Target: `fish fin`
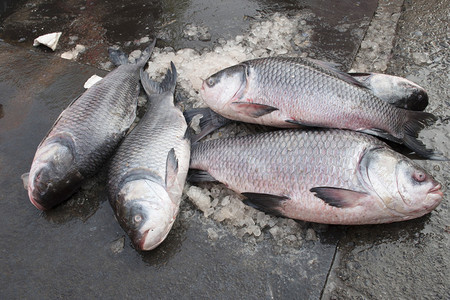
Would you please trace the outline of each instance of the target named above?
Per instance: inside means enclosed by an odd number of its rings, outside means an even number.
[[[174,148],[171,148],[171,149],[168,153],[166,161],[166,174],[165,181],[166,187],[170,187],[172,184],[176,179],[178,171],[178,160],[176,156]]]
[[[28,190],[28,184],[29,176],[29,172],[27,173],[25,173],[21,175],[22,183],[23,181],[23,186],[25,190]]]
[[[128,64],[128,55],[122,51],[117,49],[111,48],[112,47],[108,48],[109,56],[110,60],[114,65],[118,66]]]
[[[309,58],[307,58],[308,60],[313,62],[323,67],[324,68],[331,69],[339,71],[342,66],[342,64],[333,62],[325,61]]]
[[[385,139],[396,143],[402,143],[402,140],[397,138],[386,132],[382,130],[376,128],[372,128],[372,129],[359,130],[359,132],[365,133],[370,135],[374,135]]]
[[[270,113],[279,109],[268,105],[267,105],[255,103],[243,102],[232,102],[231,108],[236,111],[243,114],[248,115],[254,118],[257,118]]]
[[[356,79],[349,74],[342,71],[337,68],[339,64],[327,62],[319,60],[311,59],[307,59],[309,60],[322,68],[327,70],[342,80],[343,80],[348,83],[359,87],[368,89],[368,86],[361,82]]]
[[[278,216],[282,216],[281,210],[281,206],[282,202],[290,199],[289,197],[262,193],[255,193],[245,192],[241,194],[247,198],[243,202],[247,205],[267,213]]]
[[[373,73],[356,72],[355,72],[348,72],[350,73],[346,73],[353,77],[367,77],[373,75]]]
[[[346,189],[331,187],[315,187],[310,189],[311,193],[315,193],[315,196],[321,199],[329,205],[334,207],[343,208],[351,208],[357,206],[363,198],[368,196],[369,194]]]
[[[219,182],[215,178],[206,171],[202,170],[194,169],[190,169],[188,175],[187,181],[188,181],[192,183],[211,182]]]
[[[216,113],[209,108],[196,108],[184,112],[184,115],[188,124],[190,124],[196,115],[201,115],[199,126],[201,131],[197,134],[191,134],[191,143],[195,143],[210,133],[222,127],[231,122],[232,121]]]
[[[292,119],[287,119],[289,120],[285,120],[285,122],[290,123],[296,125],[300,127],[310,127],[310,125],[307,125],[300,122]]]
[[[117,66],[129,64],[129,58],[127,54],[120,50],[110,47],[108,48],[109,56],[109,57],[112,63]],[[146,64],[150,57],[153,51],[154,47],[156,43],[156,39],[154,39],[154,41],[143,51],[141,56],[137,59],[136,63],[137,65],[142,67]]]
[[[156,82],[150,79],[149,73],[141,69],[140,74],[141,82],[147,95],[161,94],[167,92],[173,93],[175,88],[177,78],[177,74],[175,66],[171,61],[171,68],[167,70],[164,78],[161,83]]]
[[[403,138],[402,140],[405,145],[412,150],[423,157],[433,160],[441,160],[445,161],[450,160],[439,152],[432,149],[427,149],[425,145],[418,139],[418,133],[426,126],[433,124],[437,119],[437,117],[430,113],[425,112],[413,111],[404,110],[406,114],[406,119],[403,125]]]

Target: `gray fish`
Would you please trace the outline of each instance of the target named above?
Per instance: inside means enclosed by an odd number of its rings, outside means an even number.
[[[126,55],[116,50],[110,50],[110,57],[119,67],[109,73],[101,80],[91,87],[75,100],[62,112],[49,132],[38,147],[32,163],[30,173],[22,176],[27,187],[30,200],[38,209],[44,210],[49,209],[68,199],[80,186],[84,179],[94,175],[111,155],[136,117],[137,100],[139,91],[139,71],[146,63],[149,58],[154,46],[154,42],[144,53],[136,64],[128,64],[128,59]]]
[[[190,148],[190,142],[185,136],[187,125],[182,113],[179,109],[175,107],[173,95],[176,83],[176,69],[172,62],[172,71],[168,71],[163,81],[159,84],[150,80],[147,72],[141,71],[141,81],[149,98],[148,110],[138,124],[123,141],[110,163],[108,179],[109,200],[119,222],[131,239],[135,247],[140,250],[150,250],[156,247],[165,239],[171,228],[178,213],[183,188],[189,166]]]
[[[302,130],[288,129],[247,136],[214,140],[193,144],[191,151],[190,173],[188,180],[192,182],[218,181],[223,183],[229,188],[245,196],[247,204],[269,213],[306,221],[330,224],[370,224],[396,222],[419,217],[431,211],[441,202],[443,195],[440,185],[422,168],[408,158],[392,150],[385,144],[374,137],[353,131],[333,129]]]
[[[384,74],[374,73],[347,73],[359,81],[371,90],[374,95],[379,98],[397,107],[407,109],[409,110],[422,111],[427,107],[429,101],[428,95],[425,89],[411,81],[401,77]]]
[[[285,128],[293,128],[301,126],[326,127],[355,130],[377,135],[399,143],[403,143],[412,150],[426,158],[447,160],[442,155],[430,149],[426,149],[425,145],[417,139],[419,131],[437,119],[432,113],[412,111],[398,108],[378,98],[363,84],[351,76],[332,67],[327,63],[296,58],[271,57],[246,61],[218,72],[204,81],[200,93],[203,99],[210,108],[226,118],[246,122]]]

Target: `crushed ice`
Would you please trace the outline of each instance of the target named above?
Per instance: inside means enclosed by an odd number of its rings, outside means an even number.
[[[296,56],[307,56],[313,35],[313,30],[305,21],[314,16],[309,12],[303,12],[294,16],[287,16],[277,13],[266,20],[258,21],[251,25],[248,32],[229,40],[219,39],[217,44],[212,50],[206,49],[201,52],[189,48],[176,51],[169,47],[165,48],[155,48],[147,69],[151,77],[160,80],[172,61],[176,65],[178,76],[178,86],[188,97],[187,103],[183,103],[184,106],[201,107],[205,106],[198,94],[202,84],[202,80],[222,69],[246,60],[277,55]],[[307,236],[307,240],[317,240],[313,229],[306,230],[305,223],[269,215],[246,205],[242,201],[242,197],[220,184],[209,184],[198,186],[185,185],[185,194],[192,204],[206,217],[224,225],[231,233],[240,238],[256,242],[262,241],[266,235],[279,246],[290,245],[296,248],[300,247]],[[244,134],[249,131],[245,124],[237,124],[233,123],[211,135],[207,138],[214,138]],[[207,28],[190,24],[184,28],[185,37],[196,39],[208,32]],[[207,236],[214,241],[218,239],[217,233],[210,229]],[[197,119],[191,126],[198,127]],[[131,53],[132,58],[140,53]]]

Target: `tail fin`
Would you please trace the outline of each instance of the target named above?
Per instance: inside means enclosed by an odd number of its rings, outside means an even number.
[[[128,64],[128,55],[123,52],[120,50],[112,48],[108,48],[109,56],[111,61],[117,66]]]
[[[227,119],[216,113],[209,108],[196,108],[184,112],[184,115],[188,124],[190,124],[193,119],[195,115],[201,115],[199,126],[201,131],[197,134],[191,136],[191,143],[195,143],[211,132],[228,124],[231,120]]]
[[[116,66],[124,65],[129,63],[129,59],[127,54],[126,54],[120,50],[116,49],[109,47],[111,48],[108,48],[110,59]],[[144,67],[147,62],[149,59],[153,51],[154,47],[156,43],[156,37],[151,44],[142,52],[142,54],[138,60],[137,58],[136,64],[141,67]]]
[[[166,92],[170,92],[173,94],[176,85],[177,75],[175,65],[171,61],[171,69],[168,69],[164,78],[161,83],[156,82],[150,79],[149,73],[141,69],[140,74],[141,82],[147,95],[160,94]]]
[[[423,143],[417,139],[418,137],[418,133],[424,128],[434,123],[437,119],[437,117],[430,113],[404,110],[406,114],[406,120],[403,124],[404,135],[402,140],[405,145],[409,148],[414,151],[418,154],[428,159],[437,160],[449,160],[443,154],[431,149],[427,149]]]

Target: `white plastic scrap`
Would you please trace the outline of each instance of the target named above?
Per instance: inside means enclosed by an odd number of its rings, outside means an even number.
[[[55,51],[57,45],[60,37],[62,34],[62,32],[53,32],[55,33],[51,33],[40,36],[34,40],[33,46],[37,46],[41,44],[46,46]]]
[[[93,75],[85,82],[84,87],[84,88],[88,89],[89,88],[97,82],[101,80],[103,78],[99,76],[94,74],[95,75]]]

